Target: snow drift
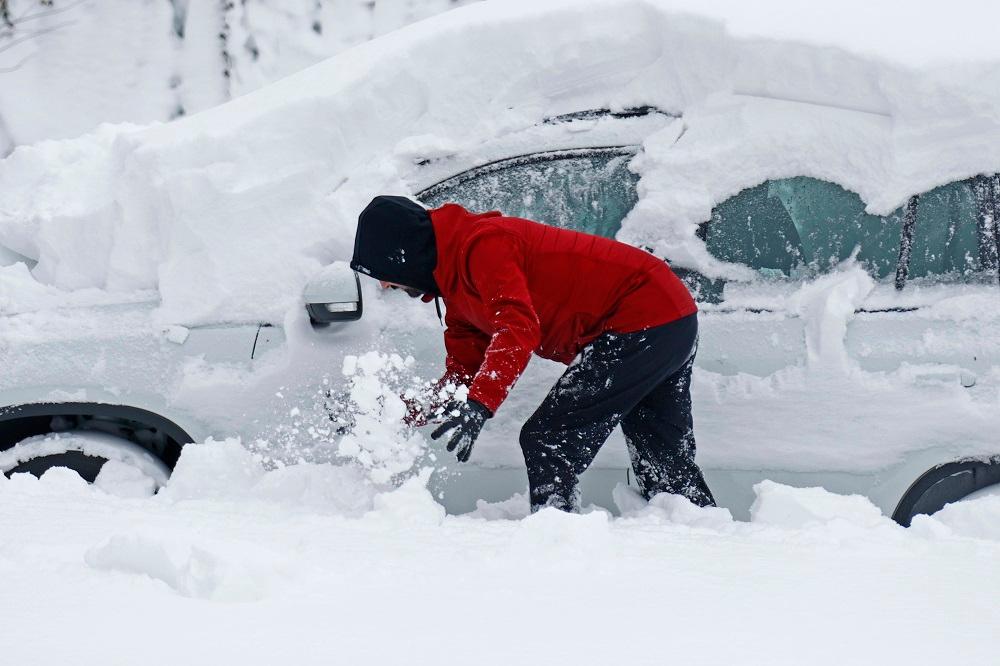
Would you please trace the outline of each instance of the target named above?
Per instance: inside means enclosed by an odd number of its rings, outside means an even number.
[[[995,570],[1000,535],[975,527],[980,520],[998,524],[1000,498],[990,497],[954,507],[904,530],[862,498],[761,483],[751,523],[734,522],[724,509],[699,509],[679,497],[661,496],[650,503],[621,492],[624,516],[614,520],[602,511],[572,516],[550,509],[518,521],[516,498],[504,506],[484,506],[473,516],[446,516],[417,478],[391,493],[372,494],[334,467],[324,465],[265,472],[234,442],[188,446],[166,492],[148,499],[116,498],[57,468],[38,480],[26,475],[0,479],[0,520],[6,536],[0,555],[5,594],[7,630],[18,637],[5,648],[10,663],[125,663],[142,653],[144,664],[174,664],[188,660],[252,664],[409,663],[429,657],[441,664],[572,661],[579,664],[688,662],[765,664],[936,663],[948,658],[989,663],[995,653],[995,628],[1000,621]],[[525,609],[546,613],[543,622],[527,618]],[[243,478],[218,481],[239,467]],[[164,642],[164,626],[181,638]],[[350,497],[336,493],[336,487],[357,489]]]
[[[408,137],[423,136],[423,146],[443,145],[473,153],[483,141],[527,128],[548,116],[590,108],[650,105],[682,115],[683,120],[649,136],[634,166],[641,175],[639,204],[625,222],[620,238],[653,246],[678,263],[720,273],[692,232],[717,202],[765,179],[802,175],[831,180],[859,193],[873,213],[888,213],[912,194],[950,181],[1000,169],[1000,86],[990,84],[996,75],[956,76],[952,68],[918,67],[829,46],[730,34],[719,21],[675,12],[670,2],[587,0],[583,2],[483,3],[443,14],[364,45],[228,104],[169,124],[147,127],[107,126],[78,139],[22,147],[0,164],[0,244],[36,262],[30,278],[6,267],[0,275],[3,289],[27,289],[32,280],[66,290],[159,291],[161,321],[180,325],[220,321],[280,321],[309,276],[325,263],[348,256],[357,212],[376,192],[407,192],[417,168]]]

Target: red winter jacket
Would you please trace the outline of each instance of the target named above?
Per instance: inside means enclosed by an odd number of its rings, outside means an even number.
[[[644,251],[613,240],[490,212],[477,215],[454,203],[429,211],[436,241],[437,264],[432,274],[446,305],[446,374],[469,385],[469,396],[495,413],[533,354],[568,364],[584,346],[605,332],[633,332],[673,321],[698,311],[691,294],[665,262]]]

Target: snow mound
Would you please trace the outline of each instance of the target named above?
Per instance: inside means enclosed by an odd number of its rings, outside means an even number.
[[[371,509],[377,489],[358,466],[302,463],[266,472],[258,458],[244,448],[238,439],[218,441],[210,439],[204,443],[185,446],[168,484],[157,497],[173,502],[192,500],[264,501],[311,511],[351,516],[358,516]]]
[[[666,523],[698,528],[724,529],[733,523],[732,515],[728,509],[720,507],[699,507],[683,496],[664,493],[655,496],[647,502],[635,489],[620,484],[613,490],[613,499],[623,518],[631,518],[647,521]]]
[[[921,515],[914,517],[911,528],[924,534],[953,536],[984,539],[1000,542],[1000,490],[994,489],[992,493],[974,497],[947,505],[932,516]]]
[[[838,495],[821,488],[796,488],[769,481],[764,481],[754,486],[756,498],[750,510],[752,523],[791,529],[798,529],[814,527],[834,527],[842,525],[871,529],[891,525],[891,521],[865,497],[857,495]]]
[[[532,128],[548,116],[590,109],[648,105],[683,115],[683,120],[649,136],[633,166],[640,174],[640,201],[624,223],[620,238],[652,247],[680,264],[717,276],[737,269],[714,263],[693,231],[719,201],[772,177],[807,176],[833,181],[860,194],[872,213],[889,213],[914,193],[1000,167],[1000,89],[989,63],[973,70],[904,67],[878,56],[794,41],[755,37],[752,27],[734,35],[720,21],[676,12],[676,3],[641,0],[564,0],[556,2],[489,2],[446,13],[368,43],[224,105],[159,127],[108,126],[78,139],[21,147],[0,163],[0,244],[37,262],[32,271],[35,281],[64,290],[158,291],[160,324],[282,321],[308,279],[324,264],[350,256],[356,215],[375,193],[406,192],[420,180],[419,158],[460,147],[472,162],[483,141]],[[51,302],[52,295],[39,289],[38,298]],[[33,307],[17,298],[9,307]]]
[[[520,521],[390,514],[430,500],[417,480],[372,512],[351,519],[314,513],[299,506],[204,499],[196,503],[122,499],[91,489],[77,495],[33,492],[47,483],[0,477],[0,570],[7,613],[5,660],[15,664],[116,663],[174,664],[190,662],[227,664],[412,663],[414,654],[432,654],[435,664],[579,663],[661,663],[665,648],[678,661],[708,664],[753,663],[836,666],[858,663],[938,663],[938,655],[957,655],[961,663],[992,663],[1000,614],[996,568],[1000,542],[880,527],[858,502],[813,491],[762,485],[760,516],[782,506],[809,513],[806,530],[790,526],[802,519],[771,515],[772,525],[719,521],[719,527],[689,527],[689,510],[675,500],[654,499],[677,515],[678,523],[639,518],[613,519],[601,512],[572,516],[550,509]],[[846,530],[837,520],[875,526]],[[164,641],[164,626],[185,639]],[[586,627],[585,640],[553,640],[578,634]],[[989,509],[995,524],[1000,506]]]

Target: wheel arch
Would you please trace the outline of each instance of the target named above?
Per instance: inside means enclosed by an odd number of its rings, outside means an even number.
[[[158,457],[171,469],[175,466],[183,446],[195,440],[187,431],[172,420],[148,409],[120,404],[89,402],[40,402],[4,406],[0,408],[0,450],[4,450],[29,437],[55,432],[83,429],[107,432],[124,438],[149,450]]]
[[[1000,483],[1000,455],[984,457],[971,457],[940,464],[928,470],[912,483],[899,501],[892,515],[892,519],[901,525],[908,527],[915,515],[935,513],[949,503],[957,501],[978,490]]]

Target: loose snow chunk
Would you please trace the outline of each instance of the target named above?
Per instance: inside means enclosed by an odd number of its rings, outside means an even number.
[[[621,512],[623,518],[638,518],[653,519],[665,522],[693,527],[701,527],[719,529],[734,523],[730,510],[719,507],[699,507],[683,496],[664,493],[656,495],[648,502],[634,489],[620,484],[613,490],[613,500]]]
[[[193,546],[171,546],[158,539],[139,535],[117,535],[98,546],[89,549],[84,556],[85,562],[93,569],[143,575],[162,582],[179,594],[186,597],[224,601],[252,601],[260,598],[260,592],[245,573],[234,569],[209,551]]]
[[[530,502],[527,493],[516,493],[509,499],[496,502],[490,502],[480,499],[476,503],[476,509],[466,516],[488,520],[517,520],[522,519],[530,515]]]
[[[868,273],[858,265],[853,255],[833,272],[803,285],[790,299],[790,309],[803,316],[806,322],[806,343],[810,365],[825,369],[846,369],[849,365],[849,357],[845,344],[848,324],[861,304],[874,288],[875,283]]]
[[[103,465],[94,481],[94,485],[109,494],[125,498],[144,498],[151,497],[155,492],[158,486],[157,481],[146,474],[140,469],[117,460],[109,460]]]
[[[189,335],[189,329],[182,326],[172,325],[164,328],[163,332],[166,339],[170,342],[180,345],[185,343]]]
[[[751,522],[794,529],[840,522],[864,528],[872,528],[889,524],[889,520],[866,498],[859,495],[838,495],[821,488],[796,488],[769,481],[764,481],[754,486],[756,498],[750,510]]]
[[[161,495],[175,500],[216,498],[221,499],[229,497],[247,495],[257,482],[264,477],[265,471],[253,455],[242,446],[238,438],[219,441],[209,438],[205,443],[185,445],[167,486]]]
[[[85,494],[89,492],[89,484],[74,470],[64,467],[52,467],[44,472],[38,480],[39,486],[46,489],[57,493],[78,494]]]

